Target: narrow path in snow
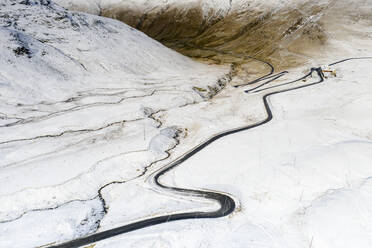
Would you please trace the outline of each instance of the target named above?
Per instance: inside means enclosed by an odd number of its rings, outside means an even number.
[[[170,214],[146,219],[116,228],[97,233],[81,238],[64,243],[50,246],[52,248],[69,248],[78,247],[89,244],[112,237],[125,233],[144,228],[172,221],[199,218],[218,218],[227,216],[233,212],[237,205],[232,197],[226,194],[209,191],[180,188],[164,185],[159,181],[161,177],[187,160],[215,141],[223,137],[240,132],[255,128],[270,122],[273,118],[273,114],[269,102],[269,97],[275,95],[316,85],[324,82],[325,78],[321,67],[310,69],[309,73],[297,79],[274,86],[261,89],[260,88],[269,83],[281,77],[288,72],[282,72],[274,75],[274,67],[269,63],[262,61],[271,67],[270,73],[253,81],[244,84],[244,86],[254,84],[265,80],[269,80],[249,90],[244,91],[247,93],[253,92],[253,93],[282,86],[291,84],[306,79],[316,73],[319,79],[315,82],[281,90],[265,94],[263,97],[263,101],[267,116],[264,120],[250,125],[226,131],[215,135],[169,164],[152,174],[147,178],[154,183],[156,187],[162,190],[179,195],[198,197],[215,201],[220,205],[219,209],[214,211],[206,212],[199,211]],[[343,60],[330,64],[330,66],[350,60],[359,59],[372,59],[372,57],[364,57],[362,58],[351,58]]]

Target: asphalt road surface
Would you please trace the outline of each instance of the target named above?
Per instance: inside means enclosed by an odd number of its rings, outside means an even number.
[[[219,133],[191,150],[168,165],[153,174],[152,179],[157,186],[165,190],[182,195],[189,195],[195,197],[199,197],[216,201],[220,206],[218,210],[209,212],[198,211],[166,215],[150,218],[112,229],[97,233],[84,237],[56,245],[47,246],[51,248],[70,248],[79,247],[93,243],[119,235],[140,229],[172,221],[201,218],[218,218],[226,216],[230,214],[235,210],[236,204],[233,198],[226,194],[207,191],[189,189],[172,187],[161,184],[159,180],[163,175],[180,165],[185,161],[196,154],[215,141],[225,136],[255,128],[270,122],[273,118],[273,114],[268,100],[270,96],[276,95],[282,93],[296,90],[316,85],[324,82],[324,77],[322,68],[311,68],[307,74],[295,80],[262,89],[262,87],[275,80],[281,77],[288,72],[281,72],[274,75],[274,67],[269,63],[262,61],[270,67],[270,72],[266,75],[243,85],[251,85],[262,81],[266,81],[250,90],[244,91],[247,93],[253,93],[275,88],[280,86],[289,85],[307,78],[315,74],[318,76],[318,81],[308,84],[304,84],[294,87],[265,94],[263,97],[263,101],[267,114],[265,119],[253,124]],[[351,58],[343,60],[330,64],[330,66],[354,59],[372,59],[372,57],[366,57],[362,58]]]

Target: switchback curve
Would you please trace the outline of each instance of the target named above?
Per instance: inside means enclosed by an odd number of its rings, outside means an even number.
[[[172,221],[199,218],[217,218],[226,216],[230,214],[235,210],[236,204],[233,198],[226,194],[209,191],[188,189],[174,187],[163,185],[159,180],[162,176],[202,150],[215,141],[225,136],[255,128],[270,122],[273,118],[273,114],[268,100],[270,96],[276,95],[282,93],[313,86],[324,82],[324,77],[322,68],[318,67],[319,68],[311,68],[309,73],[298,79],[279,85],[280,86],[294,83],[310,77],[315,72],[319,78],[318,81],[308,84],[269,93],[263,96],[263,101],[267,116],[264,120],[258,122],[247,126],[230,130],[217,134],[180,157],[173,162],[150,175],[149,179],[153,181],[156,185],[164,190],[174,193],[213,200],[219,203],[220,209],[210,212],[205,212],[201,211],[180,213],[160,216],[142,220],[126,225],[101,232],[60,244],[48,246],[50,248],[74,248],[89,244],[116,236],[121,234],[148,227]],[[272,79],[270,82],[280,77],[280,73],[275,77],[270,77],[273,73],[273,69],[270,74],[254,81],[254,83],[268,79]],[[330,64],[330,66],[346,61],[354,59],[362,59],[360,58],[351,58]],[[269,87],[261,90],[273,88],[274,87]]]

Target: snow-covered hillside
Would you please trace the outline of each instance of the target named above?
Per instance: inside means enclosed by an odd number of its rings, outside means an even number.
[[[240,88],[233,87],[266,74],[271,70],[266,62],[251,59],[245,55],[256,55],[266,61],[272,61],[275,67],[290,67],[289,72],[264,87],[275,86],[301,77],[312,67],[321,65],[327,78],[322,84],[270,97],[269,102],[275,119],[265,125],[218,140],[160,179],[163,184],[223,192],[236,200],[237,208],[229,217],[214,219],[195,219],[163,224],[117,236],[91,245],[97,248],[129,247],[138,248],[224,247],[329,248],[370,247],[372,226],[368,221],[371,215],[372,139],[371,99],[372,59],[352,60],[329,67],[329,63],[343,58],[372,56],[371,1],[327,1],[287,0],[281,1],[229,0],[129,0],[1,0],[0,6],[0,247],[13,248],[43,247],[87,236],[154,216],[195,211],[212,211],[219,207],[215,201],[172,193],[154,185],[153,178],[157,171],[218,133],[259,122],[267,118],[262,98],[267,92],[309,84],[318,80],[317,76],[257,93],[245,93],[265,81]],[[176,46],[186,54],[225,64],[218,66],[194,61],[166,47],[130,26],[98,15],[102,15],[125,21],[170,46]],[[185,44],[198,46],[186,51]],[[92,14],[76,12],[70,10],[81,10]]]
[[[270,100],[275,120],[265,125],[245,132],[232,135],[215,142],[168,174],[162,180],[165,184],[185,188],[197,188],[208,189],[231,194],[239,200],[240,206],[229,218],[213,219],[195,219],[169,223],[118,236],[98,243],[97,248],[119,247],[124,244],[130,247],[211,247],[222,248],[226,247],[239,248],[247,247],[258,248],[266,247],[285,248],[347,248],[352,247],[369,248],[372,241],[370,217],[372,216],[372,127],[372,109],[371,60],[354,60],[331,67],[337,71],[337,77],[327,74],[328,78],[323,84],[273,96]],[[217,129],[222,130],[228,126],[239,126],[248,123],[255,123],[265,118],[261,100],[262,95],[277,89],[249,95],[229,88],[208,104],[202,104],[205,119],[202,126],[218,121]],[[181,112],[173,112],[173,122],[187,123],[188,118],[199,106],[191,106],[189,110],[185,109]],[[272,85],[289,80],[302,75],[301,69]],[[234,96],[233,104],[229,106],[225,98],[230,95]],[[184,116],[184,120],[179,120],[178,114]],[[106,220],[114,217],[109,215],[103,224],[105,228]],[[237,117],[247,115],[245,120]],[[124,218],[118,213],[115,218]],[[206,127],[202,132],[209,134]],[[134,207],[136,203],[132,203],[128,208]],[[296,85],[303,85],[302,81]]]
[[[126,1],[118,0],[55,0],[62,5],[73,10],[86,11],[120,20],[142,31],[172,48],[188,56],[200,59],[207,59],[222,63],[227,62],[250,63],[240,57],[222,55],[217,51],[232,52],[242,55],[254,56],[271,62],[282,69],[299,66],[316,57],[326,57],[329,49],[340,49],[339,45],[335,46],[331,43],[333,39],[343,38],[347,39],[349,32],[359,32],[355,22],[361,20],[371,23],[371,2],[367,0],[352,1],[348,0],[324,0],[320,1],[302,0],[283,0],[279,1],[245,0],[189,0],[185,1],[169,0],[165,1],[161,0],[130,0]],[[348,31],[341,36],[336,37],[331,35],[335,30],[342,32]]]
[[[41,100],[63,99],[78,89],[82,91],[94,87],[103,87],[102,82],[106,88],[113,87],[120,87],[126,80],[126,86],[137,79],[144,81],[154,79],[165,79],[161,76],[172,74],[174,81],[182,86],[183,82],[177,82],[177,78],[192,74],[198,75],[194,81],[195,86],[190,84],[184,87],[201,86],[197,84],[205,79],[214,82],[215,78],[208,78],[206,71],[210,69],[170,50],[150,39],[146,35],[118,22],[98,17],[68,12],[64,9],[46,1],[16,1],[6,0],[2,5],[0,12],[2,54],[1,67],[8,73],[2,72],[2,81],[7,94],[2,95],[35,103]]]
[[[40,0],[5,0],[0,3],[0,197],[1,204],[0,213],[0,247],[30,247],[51,242],[71,239],[95,231],[104,215],[104,201],[100,195],[106,186],[131,180],[143,174],[149,165],[168,156],[166,152],[176,146],[177,127],[165,127],[160,120],[153,117],[155,113],[165,113],[171,109],[202,101],[219,91],[228,80],[229,66],[211,66],[198,63],[167,48],[140,32],[118,21],[80,13],[72,13],[50,1]],[[23,239],[18,238],[20,232],[24,232]],[[26,229],[34,231],[25,233]]]

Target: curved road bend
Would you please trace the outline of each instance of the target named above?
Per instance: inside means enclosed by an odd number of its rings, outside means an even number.
[[[269,96],[289,91],[307,87],[323,82],[324,78],[322,73],[321,68],[312,68],[308,76],[315,71],[319,76],[319,81],[313,83],[271,93],[264,95],[263,100],[266,112],[267,112],[267,118],[257,123],[243,127],[227,131],[216,135],[209,139],[205,142],[196,147],[173,162],[152,175],[152,177],[156,185],[166,190],[176,193],[196,196],[206,199],[210,199],[218,202],[220,206],[218,210],[210,212],[200,212],[202,211],[175,214],[156,217],[136,222],[123,226],[98,233],[57,245],[47,246],[51,248],[71,248],[78,247],[89,244],[125,233],[151,226],[172,221],[199,218],[217,218],[227,216],[235,210],[236,205],[234,200],[230,196],[220,193],[199,190],[195,190],[179,188],[162,185],[159,181],[160,177],[176,167],[215,141],[225,136],[244,131],[257,127],[269,122],[273,117],[268,101]],[[302,77],[296,81],[302,80],[304,78]]]
[[[242,84],[233,86],[236,88],[254,84],[261,81],[265,80],[270,79],[269,81],[259,86],[258,87],[258,88],[275,80],[279,78],[285,74],[289,72],[288,71],[284,71],[276,74],[274,74],[275,70],[274,66],[270,63],[266,61],[259,59],[254,56],[253,56],[238,54],[231,52],[223,51],[216,49],[212,48],[200,47],[196,46],[188,45],[189,47],[207,51],[209,51],[224,55],[229,55],[240,59],[247,60],[254,60],[259,62],[265,65],[269,68],[269,72],[266,74],[252,81]]]
[[[310,72],[301,78],[280,85],[284,85],[300,81],[310,76],[311,76],[315,71],[320,79],[316,82],[312,83],[269,93],[263,96],[263,102],[267,115],[266,119],[254,124],[239,128],[234,129],[217,134],[180,157],[178,159],[149,176],[149,179],[154,181],[157,186],[170,192],[185,195],[190,195],[216,201],[221,206],[218,210],[210,212],[204,212],[200,211],[174,214],[160,216],[139,221],[126,225],[108,230],[56,245],[48,246],[50,248],[74,248],[93,243],[125,233],[144,228],[172,221],[199,218],[217,218],[227,216],[235,210],[236,205],[233,199],[226,194],[200,190],[196,190],[173,187],[164,185],[159,182],[160,177],[181,164],[188,159],[215,141],[225,136],[244,131],[263,125],[269,122],[274,118],[268,100],[270,96],[299,89],[309,87],[324,82],[324,77],[321,67],[318,68],[311,68]],[[344,60],[331,64],[330,66],[335,64],[354,59],[361,59],[359,58],[354,58],[350,59]],[[267,79],[267,75],[254,81],[257,82]]]

